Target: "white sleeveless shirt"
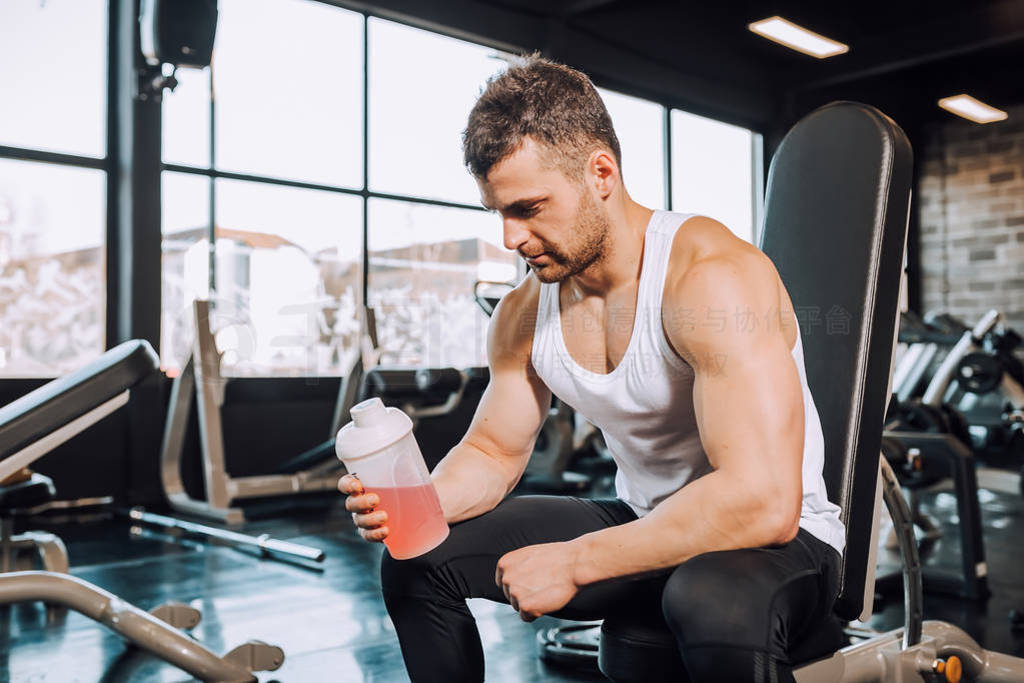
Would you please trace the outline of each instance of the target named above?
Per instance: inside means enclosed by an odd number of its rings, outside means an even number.
[[[662,324],[662,294],[675,231],[692,215],[655,210],[647,227],[632,335],[623,358],[609,374],[594,373],[578,365],[567,350],[562,333],[558,283],[542,283],[531,355],[534,369],[552,392],[600,429],[618,469],[615,481],[616,495],[641,517],[688,483],[712,471],[699,436],[693,401],[694,370],[675,353],[665,336]],[[822,475],[824,443],[820,420],[807,383],[801,339],[797,325],[797,341],[791,352],[798,370],[803,393],[805,433],[802,470],[803,492],[800,526],[841,553],[845,543],[845,529],[839,517],[839,508],[828,500]]]

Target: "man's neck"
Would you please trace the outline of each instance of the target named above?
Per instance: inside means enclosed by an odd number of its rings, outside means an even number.
[[[610,226],[602,257],[584,271],[568,278],[565,283],[569,288],[573,299],[592,297],[604,298],[609,294],[625,287],[637,286],[641,272],[645,232],[654,211],[635,202],[627,196],[618,206],[610,207],[608,211]]]

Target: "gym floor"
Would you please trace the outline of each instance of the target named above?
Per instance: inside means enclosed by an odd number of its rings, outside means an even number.
[[[244,532],[270,535],[323,548],[328,556],[322,572],[260,558],[243,551],[156,534],[132,534],[128,519],[103,512],[87,517],[37,519],[31,526],[59,533],[68,545],[73,574],[94,583],[145,609],[174,598],[202,609],[203,619],[193,635],[221,654],[251,638],[282,646],[287,662],[276,672],[260,674],[260,681],[302,681],[389,682],[406,680],[396,637],[379,596],[378,565],[382,547],[360,541],[343,507],[297,507],[286,515],[247,524]],[[0,647],[0,681],[150,681],[171,682],[191,680],[179,670],[126,647],[119,636],[73,612],[49,624],[42,604],[21,604],[7,610]],[[982,491],[981,498],[992,595],[985,604],[926,595],[925,618],[947,620],[960,626],[988,648],[1024,657],[1024,631],[1012,632],[1007,615],[1012,608],[1024,608],[1024,586],[1020,580],[1024,557],[1024,501],[1020,496]],[[488,681],[566,681],[599,680],[594,676],[559,671],[540,662],[535,653],[535,633],[560,622],[548,617],[527,625],[507,606],[471,599],[485,649]],[[950,492],[924,493],[922,509],[940,522],[944,534],[926,558],[926,565],[958,568],[956,504]],[[886,631],[902,624],[902,601],[897,596],[870,620],[869,626]],[[878,552],[883,566],[895,566],[895,558],[883,548]]]

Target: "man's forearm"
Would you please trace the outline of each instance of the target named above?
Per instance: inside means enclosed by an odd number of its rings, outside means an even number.
[[[586,534],[571,542],[577,551],[575,581],[581,586],[612,578],[638,575],[676,566],[695,556],[709,552],[761,546],[785,542],[795,535],[799,519],[799,507],[794,517],[792,506],[752,492],[745,496],[727,476],[715,471],[691,483],[665,500],[646,516],[635,521]]]
[[[462,442],[451,449],[432,471],[431,478],[438,494],[445,520],[450,524],[475,517],[492,509],[500,503],[515,484],[518,478],[517,473],[472,445]]]

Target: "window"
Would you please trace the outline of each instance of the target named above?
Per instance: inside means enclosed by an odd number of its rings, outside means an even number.
[[[11,148],[0,161],[0,377],[51,377],[76,369],[103,352],[105,347],[106,257],[106,174],[104,169],[106,150],[107,47],[107,6],[105,0],[5,0],[0,21],[0,145]],[[30,152],[34,161],[17,160]]]
[[[461,136],[470,111],[486,80],[506,66],[494,50],[387,21],[370,19],[369,24],[369,144],[370,189],[379,192],[418,196],[472,204],[480,202],[476,183],[462,164]]]
[[[358,341],[358,316],[362,278],[362,202],[359,197],[338,193],[232,180],[217,180],[215,302],[218,320],[214,321],[219,350],[225,353],[222,372],[226,375],[343,375],[346,353]]]
[[[161,180],[162,204],[161,317],[160,346],[161,366],[172,373],[180,370],[191,351],[194,333],[192,301],[197,298],[207,298],[209,294],[210,179],[204,176],[183,173],[163,172]]]
[[[219,169],[264,176],[292,179],[330,185],[354,187],[362,186],[361,92],[362,82],[362,16],[322,3],[303,0],[221,0],[213,67],[216,118],[215,135],[216,164]]]
[[[178,85],[173,92],[165,91],[162,102],[162,157],[164,162],[200,167],[209,167],[211,159],[210,137],[211,133],[210,118],[211,107],[210,68],[200,70],[183,68],[176,71]]]
[[[164,163],[171,166],[163,174],[163,255],[161,337],[161,364],[171,374],[179,370],[191,350],[193,334],[192,301],[197,297],[211,298],[212,321],[225,375],[336,375],[345,372],[348,351],[357,339],[357,308],[362,302],[363,200],[356,189],[363,185],[362,99],[363,95],[363,17],[357,13],[307,0],[221,0],[213,66],[204,70],[178,70],[179,88],[164,96]],[[243,174],[251,180],[226,179],[225,174]],[[276,36],[271,53],[266,35]]]
[[[105,157],[105,126],[107,87],[107,13],[105,0],[4,0],[0,22],[0,130],[0,145],[51,151],[95,157]]]
[[[105,337],[105,174],[100,170],[0,159],[0,377],[50,377],[74,370],[103,352]]]
[[[623,181],[631,197],[640,204],[652,208],[665,208],[666,200],[664,165],[665,147],[663,129],[664,108],[656,103],[606,90],[598,89],[609,113],[621,148]]]
[[[674,210],[686,213],[699,213],[720,221],[740,237],[750,242],[754,242],[755,192],[760,196],[760,186],[755,187],[754,145],[759,143],[759,136],[746,129],[673,109],[671,114],[672,146],[672,201]]]
[[[221,0],[217,42],[211,69],[179,72],[179,89],[164,96],[162,364],[173,373],[189,354],[192,336],[191,303],[195,297],[210,297],[225,375],[339,375],[356,341],[358,309],[364,301],[375,309],[384,364],[466,366],[485,364],[488,320],[472,298],[476,281],[515,281],[522,262],[502,246],[501,224],[479,207],[479,190],[462,162],[461,136],[471,109],[488,79],[506,68],[507,55],[490,48],[310,0]],[[709,213],[744,235],[750,233],[753,221],[751,132],[675,111],[667,118],[674,128],[671,151],[666,144],[667,112],[663,104],[601,89],[621,143],[623,178],[632,197],[646,206]],[[269,45],[264,36],[275,35],[282,41]]]
[[[369,204],[369,303],[375,310],[383,363],[391,364],[465,367],[486,365],[486,338],[488,318],[474,301],[473,288],[476,280],[507,281],[516,276],[515,255],[501,246],[501,229],[494,217],[485,212],[413,203],[372,199]]]

